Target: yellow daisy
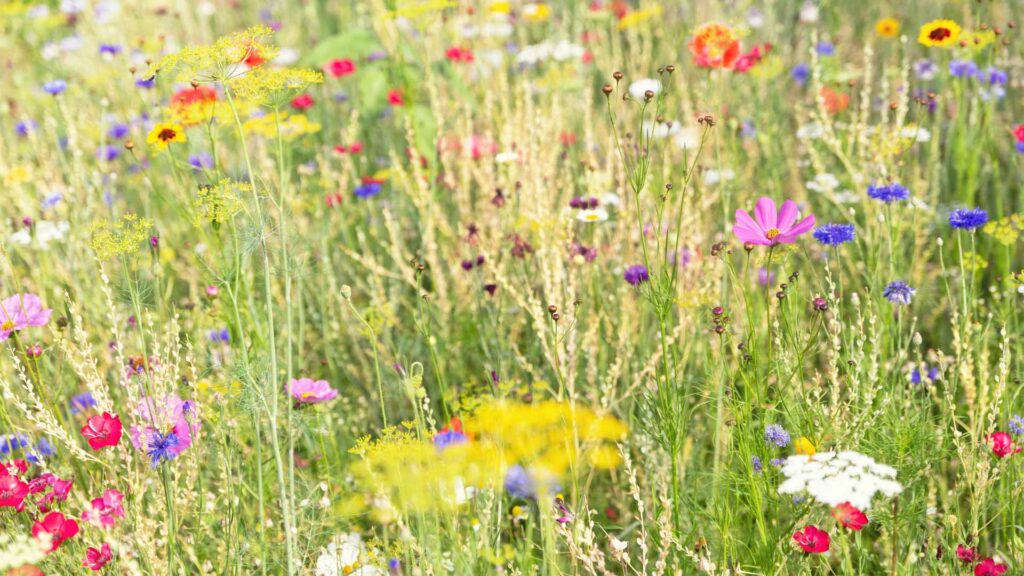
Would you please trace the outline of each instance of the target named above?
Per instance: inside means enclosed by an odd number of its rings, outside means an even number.
[[[149,133],[147,137],[147,143],[161,150],[165,149],[171,142],[185,142],[187,139],[183,128],[180,124],[164,123],[157,123]]]
[[[929,47],[949,47],[955,44],[959,39],[961,31],[961,27],[954,21],[946,19],[941,19],[930,22],[921,27],[918,39],[919,44]]]
[[[880,19],[875,23],[875,30],[877,35],[884,38],[894,38],[900,33],[900,24],[898,20],[890,17]]]

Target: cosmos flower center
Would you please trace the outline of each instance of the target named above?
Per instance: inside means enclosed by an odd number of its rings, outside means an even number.
[[[773,240],[781,234],[781,231],[777,228],[772,228],[768,229],[765,233],[765,237],[770,240]]]
[[[945,39],[950,37],[952,34],[950,30],[944,27],[940,27],[933,30],[929,33],[929,38],[934,41],[941,41]]]
[[[175,130],[170,128],[165,128],[160,131],[157,137],[160,141],[164,142],[168,142],[174,139],[177,135]]]
[[[13,321],[9,320],[8,320],[0,324],[0,330],[8,331],[14,329],[16,325]]]

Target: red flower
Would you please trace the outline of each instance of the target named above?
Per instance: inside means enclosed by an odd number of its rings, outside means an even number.
[[[304,93],[292,99],[290,104],[295,110],[303,111],[311,108],[314,104],[314,99],[310,94]]]
[[[50,547],[46,550],[47,554],[57,549],[61,543],[75,536],[78,532],[79,528],[77,522],[72,518],[66,518],[63,513],[57,512],[51,512],[41,521],[35,522],[32,528],[32,536],[38,539],[41,539],[48,535],[50,539]]]
[[[332,208],[341,204],[343,199],[343,195],[339,192],[329,193],[325,196],[325,201],[327,206]]]
[[[29,491],[29,485],[16,476],[4,474],[0,476],[0,507],[13,507],[17,511],[21,511],[23,507],[23,502]]]
[[[322,68],[325,73],[326,74],[334,78],[338,78],[350,75],[354,73],[356,69],[354,62],[349,59],[334,59],[324,64]]]
[[[1018,124],[1013,130],[1013,134],[1015,138],[1018,142],[1024,142],[1024,124]]]
[[[474,60],[474,56],[471,50],[453,46],[446,50],[446,58],[453,62],[471,62]]]
[[[741,55],[736,61],[732,69],[739,73],[744,73],[748,71],[756,65],[770,52],[772,45],[767,43],[762,46],[755,46],[748,52]]]
[[[20,567],[12,569],[6,572],[6,576],[45,576],[44,572],[36,566],[30,564],[26,564]]]
[[[1001,459],[1009,456],[1012,454],[1021,452],[1022,449],[1013,445],[1013,441],[1011,435],[1006,432],[998,431],[993,433],[986,438],[988,443],[991,448],[994,455]]]
[[[387,94],[387,100],[389,105],[394,106],[404,106],[404,99],[403,95],[401,91],[397,89],[390,89]]]
[[[832,510],[832,515],[837,521],[845,527],[854,531],[859,531],[869,522],[865,514],[847,501],[836,506]]]
[[[194,88],[190,87],[175,92],[170,99],[170,106],[186,106],[198,103],[209,103],[217,101],[217,93],[214,88],[204,85],[199,85]]]
[[[105,412],[101,415],[97,415],[89,418],[86,424],[81,430],[81,434],[87,439],[90,446],[93,450],[99,450],[105,447],[117,445],[121,439],[122,433],[122,425],[118,416]]]
[[[94,571],[100,570],[113,559],[113,554],[108,543],[103,543],[102,547],[98,549],[94,547],[87,548],[85,559],[83,560],[82,565]]]
[[[259,66],[266,62],[266,60],[260,52],[257,46],[253,46],[251,42],[247,48],[246,55],[241,61],[250,67],[254,68]]]
[[[970,564],[975,562],[977,559],[977,553],[975,549],[964,545],[965,544],[958,544],[956,551],[956,557],[962,562]]]
[[[727,26],[716,23],[707,23],[697,29],[689,44],[689,48],[698,66],[716,68],[732,68],[740,55],[740,44],[734,32]]]
[[[1007,571],[1007,566],[998,563],[992,558],[990,557],[983,560],[977,565],[975,566],[974,573],[975,576],[999,576],[1003,574]]]
[[[822,553],[829,550],[830,540],[828,533],[819,529],[813,525],[807,525],[804,529],[793,534],[793,538],[806,553]]]
[[[24,475],[28,468],[28,463],[22,459],[15,459],[4,462],[0,462],[0,476],[8,475]]]
[[[837,92],[827,87],[822,87],[819,95],[823,98],[826,110],[833,115],[838,114],[846,110],[849,104],[850,97],[847,93]]]
[[[347,146],[343,145],[337,145],[334,149],[336,153],[343,154],[349,153],[352,154],[357,154],[363,152],[363,144],[359,141],[357,141]]]

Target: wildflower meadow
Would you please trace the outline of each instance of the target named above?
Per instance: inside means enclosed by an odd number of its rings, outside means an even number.
[[[1024,575],[1024,0],[508,0],[5,0],[0,3],[0,215],[0,575],[631,576],[691,575]]]

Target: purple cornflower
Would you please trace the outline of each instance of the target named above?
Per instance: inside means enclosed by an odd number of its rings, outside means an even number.
[[[818,55],[823,56],[833,56],[835,52],[835,46],[831,42],[825,41],[820,41],[816,47],[816,51]]]
[[[514,465],[508,469],[504,482],[504,488],[509,495],[514,498],[530,498],[534,496],[535,492],[535,484],[529,473],[520,465]]]
[[[936,367],[926,367],[926,371],[924,375],[930,383],[939,380],[940,376],[940,370]],[[915,367],[911,373],[910,378],[911,383],[915,385],[920,385],[923,381],[921,369]]]
[[[763,473],[763,465],[761,459],[757,456],[752,456],[752,466],[755,473]]]
[[[204,170],[212,169],[214,164],[214,159],[209,153],[203,152],[191,155],[188,160],[189,165],[197,172]]]
[[[909,197],[909,190],[900,184],[895,182],[880,186],[870,185],[868,188],[868,196],[873,199],[889,204],[896,201],[906,201]]]
[[[977,73],[977,77],[979,81],[987,83],[990,85],[1000,85],[1008,83],[1008,74],[1004,71],[991,66]]]
[[[208,339],[213,343],[217,343],[219,342],[226,343],[230,343],[230,337],[228,328],[224,327],[219,329],[213,329],[208,331],[207,334]]]
[[[780,448],[787,446],[790,442],[790,434],[781,425],[775,424],[770,424],[765,427],[764,439],[769,445],[773,445]]]
[[[624,273],[624,279],[630,284],[637,287],[639,284],[650,281],[648,269],[643,265],[634,265],[626,269]]]
[[[121,152],[120,148],[112,145],[102,145],[97,150],[96,155],[97,159],[108,162],[115,160],[119,157]]]
[[[883,296],[891,303],[901,305],[909,305],[916,291],[916,290],[903,281],[894,281],[887,285],[883,292]]]
[[[381,192],[382,186],[379,182],[367,182],[355,188],[354,195],[359,198],[369,198],[377,195]]]
[[[22,137],[27,137],[28,135],[36,130],[38,126],[36,122],[30,119],[17,122],[15,126],[15,130],[18,135]]]
[[[155,86],[156,82],[155,77],[147,79],[140,78],[135,81],[135,87],[142,89],[151,89]]]
[[[811,72],[810,67],[806,64],[797,64],[792,70],[791,75],[793,80],[800,86],[804,86],[810,77]]]
[[[828,223],[814,230],[812,236],[820,243],[827,246],[837,246],[845,243],[852,242],[855,238],[855,230],[853,224],[842,224]]]
[[[164,460],[169,461],[174,459],[179,454],[175,449],[179,442],[178,436],[173,432],[163,435],[155,430],[151,433],[147,447],[147,454],[151,460],[151,467],[155,468]]]
[[[937,71],[937,67],[934,62],[928,59],[919,59],[913,65],[913,69],[916,77],[921,80],[929,80],[933,78]]]
[[[1015,435],[1024,435],[1024,417],[1016,415],[1010,418],[1008,426],[1010,431]]]
[[[113,140],[120,140],[126,138],[130,132],[129,126],[122,123],[115,123],[107,130],[107,137]]]
[[[770,465],[777,468],[782,467],[785,463],[785,459],[781,458],[774,458],[769,461]]]
[[[25,434],[17,433],[4,436],[0,436],[0,455],[5,455],[10,454],[28,445],[30,441],[28,437]]]
[[[462,432],[455,430],[443,430],[434,435],[433,439],[433,443],[436,449],[440,451],[449,446],[452,445],[464,443],[468,441],[467,436]]]
[[[963,60],[955,59],[950,61],[949,66],[949,71],[952,76],[956,78],[965,78],[974,77],[978,72],[978,67],[972,60]]]
[[[53,80],[44,83],[42,87],[43,91],[53,96],[57,96],[65,91],[67,87],[66,81],[59,79]]]
[[[56,449],[50,441],[45,437],[39,439],[35,444],[31,450],[26,452],[25,459],[32,464],[37,464],[56,453]]]
[[[1024,154],[1024,141],[1021,141],[1016,143],[1015,147],[1018,153]]]
[[[99,52],[101,55],[112,56],[119,54],[122,50],[121,46],[116,44],[101,44],[99,48]]]
[[[986,224],[988,220],[987,212],[984,209],[978,208],[972,209],[957,209],[952,211],[949,216],[949,223],[952,228],[960,229],[973,230]]]
[[[97,405],[97,402],[90,391],[86,391],[72,397],[70,401],[70,408],[71,414],[76,414],[81,413]]]

